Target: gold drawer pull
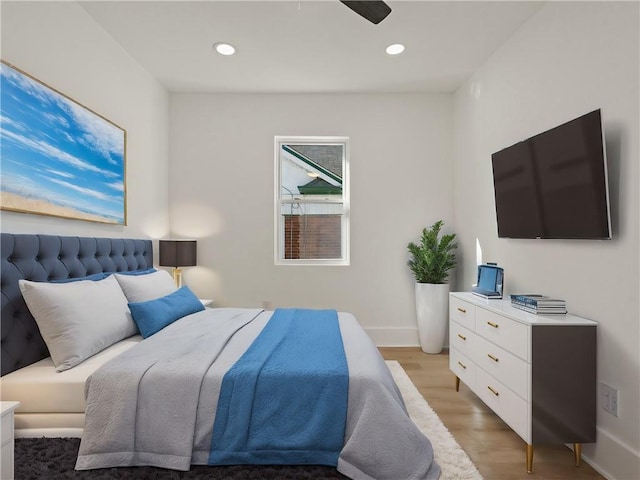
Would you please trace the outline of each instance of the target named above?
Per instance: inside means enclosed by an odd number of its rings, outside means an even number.
[[[457,334],[458,337],[463,340],[466,341],[466,336],[465,336],[461,334]]]
[[[487,324],[494,328],[499,328],[499,325],[495,323],[488,321],[487,320]]]
[[[459,361],[457,363],[464,369],[468,368],[465,366],[467,365],[465,365]]]
[[[466,313],[466,309],[460,308],[462,307],[457,307],[457,310],[462,313],[464,313],[462,314]]]
[[[487,354],[488,357],[492,360],[496,362],[500,361],[498,359],[498,358],[490,354]]]
[[[495,389],[490,386],[486,387],[496,396],[499,396],[499,392],[495,390]]]

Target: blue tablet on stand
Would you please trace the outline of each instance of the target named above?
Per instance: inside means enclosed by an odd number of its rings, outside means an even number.
[[[496,299],[501,299],[503,296],[504,270],[496,265],[486,264],[482,265],[478,265],[477,281],[477,285],[473,288],[472,293],[485,298]]]

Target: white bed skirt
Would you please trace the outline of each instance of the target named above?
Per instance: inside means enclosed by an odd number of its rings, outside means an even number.
[[[85,419],[84,413],[16,413],[14,418],[15,420],[15,438],[44,437],[75,437],[80,438],[82,435]]]

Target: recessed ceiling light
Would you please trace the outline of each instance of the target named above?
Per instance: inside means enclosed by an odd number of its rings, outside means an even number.
[[[386,53],[390,55],[396,55],[401,53],[405,50],[405,46],[402,44],[391,44],[393,45],[389,45],[386,49]]]
[[[216,51],[218,53],[227,56],[232,55],[236,52],[235,47],[230,44],[221,42],[220,42],[213,44],[213,47]]]

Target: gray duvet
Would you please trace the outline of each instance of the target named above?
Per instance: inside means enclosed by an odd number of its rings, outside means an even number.
[[[76,470],[147,465],[186,471],[193,464],[207,464],[220,386],[225,373],[240,357],[261,331],[272,313],[259,310],[216,308],[202,311],[180,319],[109,362],[94,373],[86,382],[86,422],[76,465]],[[337,466],[338,471],[353,479],[369,480],[438,479],[441,471],[434,461],[431,443],[418,429],[408,415],[400,394],[379,352],[351,314],[339,313],[339,320],[349,372],[348,407],[344,444]]]

